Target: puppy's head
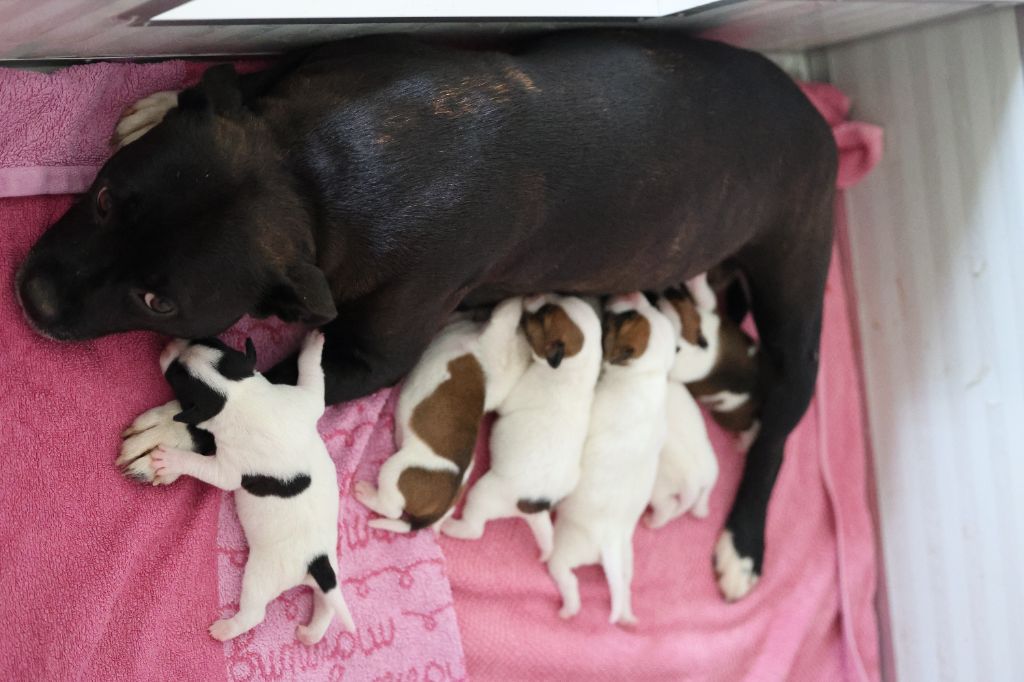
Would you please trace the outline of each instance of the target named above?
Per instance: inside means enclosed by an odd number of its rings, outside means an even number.
[[[91,188],[37,241],[20,267],[16,280],[17,297],[31,326],[44,335],[59,339],[87,339],[121,331],[145,329],[185,338],[201,338],[220,333],[244,315],[277,315],[284,319],[320,325],[337,315],[325,275],[316,267],[310,213],[258,115],[244,106],[236,75],[229,65],[208,70],[199,86],[180,94],[179,106],[169,111],[163,121],[141,138],[116,152],[99,172]]]
[[[713,307],[714,295],[706,291],[697,292],[702,295],[696,298],[686,286],[667,290],[658,300],[658,308],[669,320],[676,334],[677,348],[675,363],[672,372],[673,379],[685,382],[695,381],[705,378],[712,370],[717,360],[720,344],[719,332],[721,323],[720,317]]]
[[[196,425],[211,419],[222,411],[230,396],[242,382],[255,376],[256,353],[251,339],[247,339],[244,352],[234,350],[215,338],[194,341],[176,340],[169,343],[160,356],[160,366],[182,409],[173,419],[186,424]]]
[[[551,368],[558,368],[565,359],[575,356],[582,350],[585,340],[584,334],[577,322],[569,312],[569,306],[577,301],[553,295],[546,295],[524,299],[521,326],[536,358],[545,360]]]
[[[618,366],[627,366],[644,356],[648,348],[652,330],[650,321],[643,311],[652,307],[642,294],[636,293],[612,298],[606,303],[603,324],[603,351],[605,364]]]

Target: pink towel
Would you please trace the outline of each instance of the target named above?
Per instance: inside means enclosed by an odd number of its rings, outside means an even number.
[[[411,670],[424,679],[460,679],[466,675],[443,557],[431,534],[398,537],[366,528],[367,513],[347,495],[356,466],[375,468],[393,450],[390,391],[329,410],[319,425],[338,467],[343,494],[339,549],[343,589],[358,626],[355,636],[334,625],[315,648],[294,641],[294,627],[309,617],[309,590],[292,590],[270,606],[265,624],[225,645],[210,639],[205,628],[237,602],[245,548],[229,496],[187,478],[167,488],[146,487],[124,480],[113,466],[121,430],[141,411],[170,397],[155,361],[163,340],[152,334],[134,333],[79,344],[53,343],[30,332],[13,297],[12,276],[37,236],[66,210],[71,198],[36,196],[85,190],[108,152],[107,141],[121,109],[145,94],[182,85],[198,77],[204,65],[168,61],[153,65],[96,64],[45,74],[0,69],[0,196],[17,197],[0,200],[0,327],[3,331],[0,377],[5,409],[0,424],[2,459],[0,599],[0,679],[179,680],[408,679]],[[263,366],[282,354],[300,332],[277,323],[245,320],[226,337],[238,345],[248,331],[257,343]]]
[[[634,607],[640,623],[632,632],[607,625],[608,594],[600,568],[579,570],[583,611],[571,624],[557,618],[558,595],[544,568],[535,559],[535,543],[521,520],[490,522],[484,538],[474,544],[443,538],[470,676],[476,680],[619,680],[623,679],[819,681],[879,679],[877,627],[873,604],[876,580],[875,542],[867,497],[867,460],[848,286],[837,256],[828,281],[817,397],[787,446],[787,455],[770,505],[764,577],[750,596],[736,604],[724,604],[714,584],[710,556],[739,482],[742,460],[728,436],[707,420],[721,464],[720,480],[712,498],[710,518],[700,521],[687,517],[655,532],[639,527],[635,541]],[[804,90],[832,124],[840,149],[840,186],[850,186],[881,158],[882,130],[870,125],[844,121],[850,101],[831,85],[806,84]]]

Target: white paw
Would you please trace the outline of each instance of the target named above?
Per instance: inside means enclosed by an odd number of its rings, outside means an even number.
[[[114,148],[119,149],[136,140],[162,121],[168,111],[178,105],[178,91],[160,91],[140,100],[124,111],[116,127],[112,142]]]
[[[481,536],[474,532],[472,528],[462,520],[449,518],[444,521],[440,527],[441,532],[445,535],[452,538],[469,540],[470,539],[477,539]]]
[[[627,611],[616,618],[614,617],[610,618],[610,623],[621,627],[632,628],[637,624],[637,618],[631,611]]]
[[[311,352],[315,353],[319,356],[322,352],[325,341],[325,335],[319,330],[313,330],[307,334],[302,343],[302,353]]]
[[[356,500],[369,509],[375,510],[375,504],[377,496],[377,490],[375,486],[368,481],[356,481],[353,487],[353,493]]]
[[[214,622],[209,629],[209,634],[215,639],[222,642],[235,637],[241,633],[240,629],[236,624],[233,619],[223,619]]]
[[[726,601],[736,601],[746,596],[758,582],[759,576],[754,570],[753,558],[740,556],[734,544],[731,532],[725,529],[716,544],[714,555],[714,565],[719,588]]]
[[[122,435],[123,440],[119,456],[115,463],[122,471],[124,475],[144,483],[153,481],[156,473],[150,454],[161,444],[173,448],[192,449],[192,440],[186,425],[173,421],[173,417],[181,411],[178,401],[172,401],[163,405],[149,410],[140,415]],[[165,482],[172,482],[176,476]]]
[[[578,603],[564,603],[558,614],[561,619],[570,619],[576,616],[580,609],[580,604]]]
[[[296,627],[295,635],[298,641],[307,646],[312,646],[318,643],[323,637],[326,631],[315,630],[306,625],[300,625]],[[211,628],[211,635],[212,633],[212,626]]]

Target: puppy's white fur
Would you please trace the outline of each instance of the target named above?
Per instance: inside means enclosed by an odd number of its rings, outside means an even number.
[[[311,623],[297,627],[296,637],[305,644],[319,642],[336,613],[347,630],[354,631],[354,625],[338,583],[337,541],[339,494],[336,469],[317,430],[317,422],[324,410],[324,376],[320,361],[324,341],[321,333],[315,331],[306,338],[298,360],[299,374],[297,386],[273,385],[258,373],[235,382],[224,377],[215,369],[222,352],[206,346],[179,341],[171,343],[161,357],[162,370],[177,358],[189,373],[227,398],[223,410],[199,426],[215,435],[217,455],[205,457],[196,453],[160,446],[153,457],[156,484],[168,484],[181,475],[188,475],[225,490],[235,491],[235,504],[249,547],[238,612],[232,617],[212,623],[209,634],[222,641],[232,638],[263,622],[266,605],[286,590],[301,584],[313,587],[314,605]],[[270,476],[283,481],[295,480],[297,476],[308,476],[309,486],[294,496],[256,495],[243,488],[243,476]],[[312,560],[325,556],[334,574],[334,587],[323,592],[310,573]]]
[[[443,534],[462,539],[481,538],[487,520],[519,516],[528,523],[539,546],[541,559],[545,560],[551,552],[553,535],[550,513],[546,509],[530,512],[520,508],[520,503],[533,503],[551,507],[571,492],[579,480],[582,449],[586,437],[593,394],[601,364],[601,329],[599,317],[591,305],[582,299],[550,294],[529,299],[523,309],[528,313],[534,313],[547,304],[561,307],[583,335],[583,344],[578,353],[560,360],[556,368],[535,352],[529,367],[498,409],[498,418],[493,427],[490,440],[491,468],[470,490],[460,520],[449,519],[441,527]]]
[[[694,296],[701,319],[702,332],[708,344],[708,349],[690,343],[682,336],[679,316],[675,308],[663,297],[658,300],[658,307],[672,325],[677,351],[667,388],[666,404],[667,432],[665,444],[660,454],[657,476],[650,503],[653,511],[644,520],[649,527],[657,528],[688,512],[699,518],[706,517],[709,511],[709,497],[719,475],[718,460],[708,436],[705,420],[695,400],[678,377],[704,377],[712,369],[717,353],[719,318],[714,312],[714,296],[702,275],[689,284],[699,293]]]
[[[398,485],[403,472],[413,467],[434,471],[449,471],[467,478],[472,467],[461,473],[452,461],[435,453],[417,434],[410,424],[416,407],[450,376],[447,364],[454,359],[469,354],[476,357],[485,373],[485,411],[493,410],[507,395],[526,369],[529,361],[529,347],[518,329],[522,311],[522,298],[516,297],[505,300],[496,306],[488,322],[480,324],[458,315],[436,336],[404,383],[396,410],[396,442],[400,449],[381,466],[376,487],[362,480],[356,484],[355,495],[360,502],[384,518],[370,520],[370,526],[398,532],[410,531],[410,524],[400,518],[404,513],[405,499]]]
[[[576,488],[557,508],[553,551],[547,566],[562,596],[563,603],[560,614],[564,619],[574,616],[580,608],[578,583],[573,571],[575,567],[599,562],[603,567],[611,596],[610,623],[635,623],[631,602],[631,586],[633,567],[632,539],[635,527],[650,499],[658,466],[658,457],[666,437],[665,402],[668,373],[674,357],[674,335],[670,322],[639,294],[610,300],[607,310],[616,314],[634,310],[649,320],[651,333],[644,353],[623,365],[610,364],[608,356],[595,392],[589,430],[582,458],[582,475]]]

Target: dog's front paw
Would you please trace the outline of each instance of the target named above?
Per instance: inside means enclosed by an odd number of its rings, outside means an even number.
[[[172,401],[166,404],[149,410],[140,415],[122,435],[123,440],[119,456],[115,463],[126,476],[143,483],[153,482],[156,474],[151,455],[159,445],[189,450],[194,449],[191,436],[186,425],[173,421],[173,417],[181,411],[178,401]],[[173,478],[161,482],[165,484],[173,482]]]
[[[732,532],[725,529],[716,544],[714,555],[714,566],[720,591],[725,599],[730,602],[736,601],[746,596],[758,582],[759,576],[754,567],[754,558],[741,556],[734,544]]]
[[[162,121],[168,111],[178,105],[178,91],[160,91],[140,100],[124,111],[116,127],[111,143],[115,149],[119,149],[136,140]]]
[[[214,622],[209,628],[209,634],[215,639],[222,642],[226,641],[235,637],[244,632],[233,619],[222,619]]]

